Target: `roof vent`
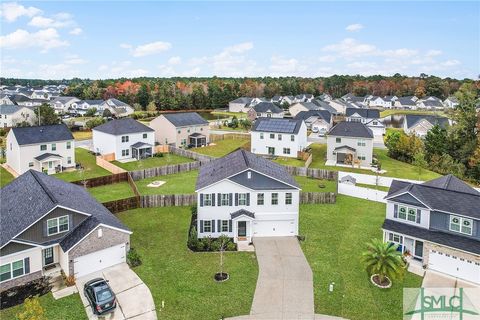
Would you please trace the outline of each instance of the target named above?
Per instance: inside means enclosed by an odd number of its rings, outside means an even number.
[[[250,179],[251,179],[251,171],[248,171],[247,174],[247,178]]]

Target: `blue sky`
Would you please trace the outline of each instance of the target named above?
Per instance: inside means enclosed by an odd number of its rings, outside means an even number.
[[[397,72],[408,75],[430,74],[460,78],[476,78],[480,72],[480,2],[215,2],[142,2],[124,1],[120,2],[68,1],[5,2],[1,4],[1,36],[0,41],[2,76],[53,79],[77,77],[100,78],[145,76],[305,76],[310,77],[336,74],[391,75]]]

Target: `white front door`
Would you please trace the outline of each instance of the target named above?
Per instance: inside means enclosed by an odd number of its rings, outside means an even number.
[[[259,220],[261,221],[254,221],[253,226],[253,236],[256,237],[284,236],[295,236],[295,224],[294,220],[263,220],[265,221]]]
[[[76,279],[83,276],[103,269],[114,265],[122,263],[126,261],[126,248],[125,244],[121,244],[116,246],[105,249],[89,254],[79,257],[74,260],[74,273]]]
[[[476,283],[480,284],[480,263],[472,261],[473,260],[464,259],[454,255],[445,254],[445,253],[433,250],[430,250],[429,255],[429,260],[428,265],[430,269],[444,273],[449,275],[455,277]]]

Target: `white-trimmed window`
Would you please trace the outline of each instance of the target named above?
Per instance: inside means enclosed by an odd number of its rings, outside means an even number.
[[[122,136],[121,139],[122,143],[129,142],[129,136]]]
[[[29,162],[29,167],[33,167],[34,165],[34,163],[33,162]]]
[[[212,231],[212,229],[211,220],[204,220],[203,223],[203,232],[206,233],[211,233]]]
[[[25,274],[24,261],[25,260],[20,260],[10,263],[0,266],[0,282],[6,281],[15,278],[19,277]]]
[[[123,157],[128,156],[129,156],[129,149],[124,149],[126,150],[122,150],[122,155]]]
[[[56,151],[56,144],[54,143],[51,144],[51,149],[52,151]]]
[[[271,204],[274,205],[278,205],[278,193],[272,193],[271,196]]]
[[[281,141],[282,139],[282,135],[280,134],[278,134],[278,140]]]
[[[148,134],[146,133],[143,134],[143,139],[146,139],[148,136]]]
[[[295,135],[291,135],[290,137],[292,142],[296,141],[295,140]]]
[[[275,134],[271,133],[270,135],[270,139],[275,139]]]
[[[365,155],[361,154],[358,154],[357,158],[360,160],[366,160],[366,159]]]
[[[67,157],[67,164],[71,164],[72,160],[71,157]]]
[[[221,206],[229,206],[229,194],[227,193],[223,194],[221,194],[221,200],[220,198],[221,204]]]
[[[286,193],[285,198],[285,204],[287,205],[291,205],[292,203],[292,193]]]
[[[450,218],[450,231],[458,232],[463,234],[472,235],[472,229],[473,223],[472,219],[465,218],[457,216],[451,215]]]
[[[46,151],[47,149],[47,145],[40,145],[40,150],[42,151]]]
[[[394,243],[402,245],[403,243],[403,236],[402,236],[398,234],[393,233],[389,233],[389,241]]]
[[[227,220],[222,220],[221,223],[221,232],[228,232],[229,230],[229,221]]]
[[[336,143],[341,143],[341,138],[337,137],[336,139]]]
[[[283,154],[290,154],[290,148],[283,148]]]
[[[245,193],[239,193],[238,196],[238,205],[242,206],[246,206],[247,204],[247,194]]]
[[[262,133],[260,133],[260,139],[264,139],[264,134]]]
[[[401,219],[413,222],[416,222],[417,220],[417,213],[418,215],[417,209],[404,206],[399,206],[398,211],[398,218]]]
[[[66,149],[71,149],[71,143],[72,142],[68,141],[66,143]]]
[[[264,193],[258,193],[257,196],[257,205],[264,205]]]
[[[366,143],[364,139],[359,139],[357,142],[357,146],[365,147],[366,145]]]
[[[204,194],[203,201],[203,205],[206,206],[212,206],[212,194]]]
[[[55,218],[47,220],[47,235],[49,236],[68,231],[69,229],[69,217],[67,216],[63,216],[61,217]]]

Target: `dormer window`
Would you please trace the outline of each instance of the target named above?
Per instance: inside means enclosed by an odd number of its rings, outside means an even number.
[[[469,235],[472,235],[472,227],[473,223],[472,219],[465,218],[457,216],[452,215],[451,217],[450,215],[450,225],[449,230],[452,231],[461,233]]]
[[[49,236],[65,232],[69,230],[69,217],[67,216],[63,216],[61,217],[55,218],[47,220],[47,235]]]

